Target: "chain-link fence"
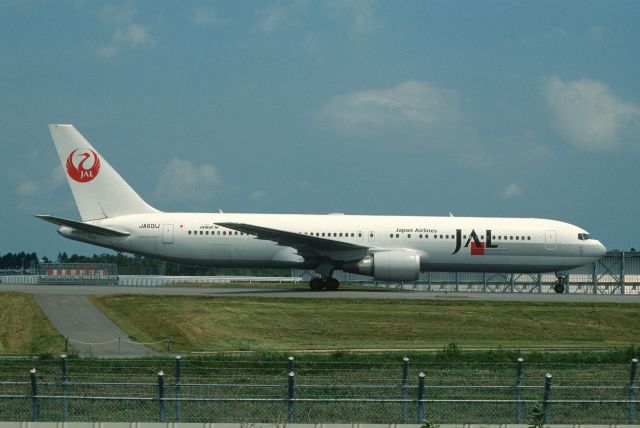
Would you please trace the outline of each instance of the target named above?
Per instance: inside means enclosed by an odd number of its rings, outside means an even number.
[[[15,421],[148,421],[286,423],[421,423],[427,420],[437,423],[529,423],[538,416],[547,423],[566,424],[637,423],[640,408],[635,381],[637,366],[635,358],[628,364],[527,364],[520,359],[512,364],[438,363],[403,360],[385,363],[357,362],[340,363],[288,361],[211,361],[179,357],[172,361],[165,359],[133,360],[79,360],[63,358],[59,360],[37,361],[38,368],[29,370],[25,361],[4,361],[0,366],[0,420]]]

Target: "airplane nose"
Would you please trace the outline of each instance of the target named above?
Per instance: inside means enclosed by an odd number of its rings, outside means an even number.
[[[606,254],[607,250],[605,246],[601,242],[597,241],[584,246],[582,251],[585,256],[596,258],[601,258]]]
[[[598,240],[597,246],[598,250],[597,251],[597,255],[598,257],[602,257],[606,254],[607,250],[605,246],[601,243]]]

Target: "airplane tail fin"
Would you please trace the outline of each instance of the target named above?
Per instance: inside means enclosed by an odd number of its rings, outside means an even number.
[[[86,221],[131,214],[159,212],[146,203],[126,182],[76,129],[73,125],[55,124],[48,126],[82,220]]]

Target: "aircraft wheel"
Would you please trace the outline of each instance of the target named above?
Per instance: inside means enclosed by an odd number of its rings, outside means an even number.
[[[310,289],[313,291],[321,291],[323,288],[323,282],[321,278],[314,278],[310,280],[309,285]]]
[[[559,294],[560,294],[564,293],[565,289],[565,288],[564,284],[558,283],[557,282],[554,286],[554,291]]]
[[[328,278],[326,282],[326,289],[330,291],[333,291],[338,290],[340,284],[338,280],[334,278]]]

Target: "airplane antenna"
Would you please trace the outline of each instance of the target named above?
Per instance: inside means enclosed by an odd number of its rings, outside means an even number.
[[[454,217],[454,215],[450,212],[449,211],[449,216],[452,217]]]
[[[220,214],[224,214],[222,209],[219,208],[219,212]]]

